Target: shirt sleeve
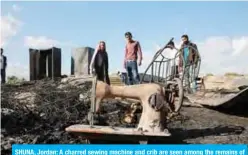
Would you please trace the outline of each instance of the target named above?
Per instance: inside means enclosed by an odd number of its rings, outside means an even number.
[[[142,60],[143,59],[142,52],[142,50],[139,42],[137,42],[137,46],[138,50],[137,53],[138,51],[139,59]]]
[[[124,52],[125,50],[124,62],[125,64],[127,57],[128,53],[127,46],[125,46]]]

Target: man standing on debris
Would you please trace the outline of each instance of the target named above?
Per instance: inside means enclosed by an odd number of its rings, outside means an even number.
[[[1,47],[1,60],[0,58],[1,64],[1,82],[3,85],[6,81],[6,73],[7,61],[7,57],[3,55],[3,50]]]
[[[118,76],[120,76],[122,83],[126,85],[128,84],[127,81],[127,73],[126,72],[122,72],[118,71],[117,75],[118,73]]]
[[[195,77],[196,70],[199,57],[198,56],[198,50],[196,44],[192,43],[189,39],[188,34],[187,36],[186,34],[181,36],[182,42],[180,49],[182,54],[179,58],[179,69],[180,73],[185,67],[185,77],[186,83],[190,89],[191,87],[194,92],[196,87],[195,79],[198,77]],[[192,85],[192,86],[189,85],[193,84]]]
[[[109,62],[108,61],[108,55],[106,51],[106,45],[104,41],[100,41],[96,48],[93,56],[92,59],[90,66],[90,71],[92,75],[93,67],[94,66],[96,77],[97,75],[97,80],[99,80],[105,82],[110,85],[110,81],[108,73]]]
[[[126,32],[125,35],[126,40],[127,42],[125,48],[124,69],[125,68],[127,71],[128,81],[128,85],[139,84],[140,80],[138,70],[138,66],[141,66],[142,62],[142,52],[141,47],[139,41],[136,41],[132,39],[132,35],[130,32]]]

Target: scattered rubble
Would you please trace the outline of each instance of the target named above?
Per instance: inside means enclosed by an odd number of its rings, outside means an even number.
[[[34,82],[28,82],[18,85],[1,85],[1,154],[11,154],[11,144],[22,143],[36,144],[45,143],[49,144],[54,143],[65,143],[69,144],[80,143],[87,143],[84,139],[69,133],[65,132],[65,128],[73,124],[88,124],[88,113],[90,108],[91,86],[91,82],[86,82],[78,87],[69,85],[58,80],[54,81],[46,79]],[[168,121],[168,127],[173,136],[168,139],[168,143],[248,143],[248,118],[228,115],[220,112],[204,108],[183,107],[180,114]],[[135,127],[139,121],[141,111],[138,104],[132,104],[133,109],[129,109],[131,104],[123,103],[114,99],[103,101],[100,119],[97,123],[103,125],[127,127]],[[132,116],[127,120],[127,115]]]
[[[11,144],[18,143],[29,143],[33,144],[42,143],[85,143],[85,140],[79,138],[73,135],[66,133],[64,129],[73,124],[88,124],[88,120],[87,116],[90,108],[91,86],[91,82],[85,82],[85,84],[78,87],[69,85],[65,83],[62,84],[60,81],[42,80],[43,81],[27,82],[20,85],[1,85],[1,137],[1,146],[2,154],[9,154],[11,150]],[[100,124],[109,125],[118,125],[122,124],[124,126],[121,119],[129,107],[127,104],[123,104],[111,100],[103,104],[101,119]],[[126,126],[130,126],[128,123]]]
[[[79,88],[68,85],[61,89],[57,87],[62,84],[58,81],[44,80],[42,81],[38,81],[34,83],[26,83],[22,85],[2,85],[1,90],[1,99],[2,97],[1,106],[1,130],[2,141],[1,143],[2,153],[8,153],[11,149],[11,143],[30,143],[34,144],[39,143],[83,143],[85,142],[64,132],[64,128],[75,123],[88,123],[84,118],[89,108],[90,95],[86,93],[90,93],[91,85],[87,83]],[[84,99],[79,102],[79,94],[83,93]],[[26,94],[36,94],[31,96],[32,100],[28,97],[24,99]]]

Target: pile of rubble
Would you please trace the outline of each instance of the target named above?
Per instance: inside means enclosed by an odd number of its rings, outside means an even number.
[[[60,81],[42,80],[43,81],[28,82],[17,85],[2,85],[1,90],[1,99],[2,97],[1,106],[1,147],[2,153],[9,153],[11,150],[11,144],[18,143],[27,143],[31,144],[44,143],[85,143],[85,140],[76,137],[65,132],[65,128],[73,124],[88,124],[87,116],[90,109],[90,102],[92,82],[86,82],[82,85],[76,87],[65,83],[63,85]],[[119,103],[113,100],[103,104],[101,119],[103,120],[98,123],[109,125],[119,125],[117,126],[125,125],[121,119],[128,107],[127,105]]]
[[[92,82],[87,82],[87,80],[79,85],[71,85],[66,82],[62,82],[61,79],[55,80],[44,79],[44,80],[33,82],[27,82],[17,85],[1,85],[1,154],[11,154],[11,144],[21,144],[25,143],[32,144],[40,144],[44,143],[49,144],[63,143],[70,144],[85,143],[85,140],[69,133],[65,132],[65,128],[74,124],[89,124],[88,119],[88,113],[90,109]],[[173,144],[178,143],[248,143],[248,118],[228,115],[217,111],[205,108],[185,107],[181,109],[181,114],[168,121],[168,127],[173,136],[168,138],[168,142]],[[128,122],[125,118],[127,110],[130,112],[130,104],[125,104],[119,101],[113,99],[107,100],[102,104],[100,120],[96,124],[101,125],[128,127],[135,127],[141,111],[135,112],[135,116],[131,116],[137,120]]]

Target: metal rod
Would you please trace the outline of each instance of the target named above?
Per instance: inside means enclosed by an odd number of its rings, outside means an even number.
[[[159,76],[162,75],[160,73],[161,69],[161,65],[163,61],[164,57],[162,57],[162,59],[159,64],[158,75],[158,77],[162,79],[164,77]],[[160,81],[160,80],[159,79],[159,81]]]
[[[168,75],[168,68],[169,66],[167,61],[166,66],[166,75],[165,76],[166,80],[164,81],[167,81]]]
[[[152,64],[151,68],[152,66],[151,71],[151,75],[150,82],[154,81],[153,80],[153,74],[154,66],[154,62],[152,62]]]
[[[162,70],[162,75],[161,73],[162,76],[160,77],[164,78],[164,62],[161,63],[162,68],[161,66]]]
[[[91,100],[91,107],[90,122],[90,127],[93,127],[94,123],[94,116],[96,109],[95,110],[96,102],[96,82],[97,84],[96,76],[93,76],[92,83],[92,91],[91,95],[92,93]]]
[[[157,62],[155,62],[155,76],[154,74],[155,78],[156,79],[154,80],[158,82],[157,71],[158,67],[157,69]]]

